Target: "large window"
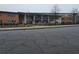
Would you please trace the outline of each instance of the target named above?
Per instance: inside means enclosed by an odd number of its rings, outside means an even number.
[[[48,23],[48,16],[43,16],[43,21],[44,23]]]
[[[35,16],[35,22],[37,23],[41,22],[41,17],[39,16]]]

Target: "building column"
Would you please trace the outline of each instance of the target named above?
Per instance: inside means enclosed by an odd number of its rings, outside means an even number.
[[[35,24],[35,14],[33,17],[33,24]]]
[[[48,23],[50,23],[50,20],[48,15]]]
[[[76,20],[77,14],[75,17],[75,23],[76,25]]]
[[[41,24],[43,21],[43,16],[41,14]]]
[[[26,14],[24,14],[24,24],[26,24],[27,23]]]

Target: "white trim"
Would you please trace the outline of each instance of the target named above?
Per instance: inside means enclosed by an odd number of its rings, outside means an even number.
[[[33,24],[35,24],[35,14],[33,17]]]
[[[26,24],[26,19],[27,21],[26,17],[26,14],[24,14],[24,24]]]

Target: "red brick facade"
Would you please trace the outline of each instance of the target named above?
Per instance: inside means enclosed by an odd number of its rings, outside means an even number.
[[[2,12],[4,13],[0,12],[0,20],[1,22],[0,23],[5,24],[18,24],[19,22],[19,15],[15,13],[6,13]]]
[[[43,23],[47,24],[51,23],[52,25],[54,23],[55,25],[55,19],[53,18],[55,18],[53,13],[25,13],[21,12],[23,13],[19,12],[10,12],[0,11],[0,24],[4,24],[2,25],[7,24],[14,24],[12,25],[17,24],[21,24],[19,25],[24,24],[45,24]],[[60,24],[73,24],[73,20],[71,15],[70,14],[70,13],[67,14],[68,16],[65,15],[65,13],[61,13],[63,14],[60,14],[61,22]],[[58,20],[60,20],[59,17]],[[63,16],[62,17],[62,15],[63,15]],[[69,17],[69,15],[70,15],[70,16]],[[26,16],[26,17],[25,18],[25,16]],[[57,22],[57,24],[58,24],[58,23]]]

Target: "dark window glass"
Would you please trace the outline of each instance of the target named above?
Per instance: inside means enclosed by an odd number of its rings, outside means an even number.
[[[13,23],[17,22],[15,21],[17,20],[12,20]]]
[[[15,23],[17,21],[15,20],[8,20],[9,23]]]

